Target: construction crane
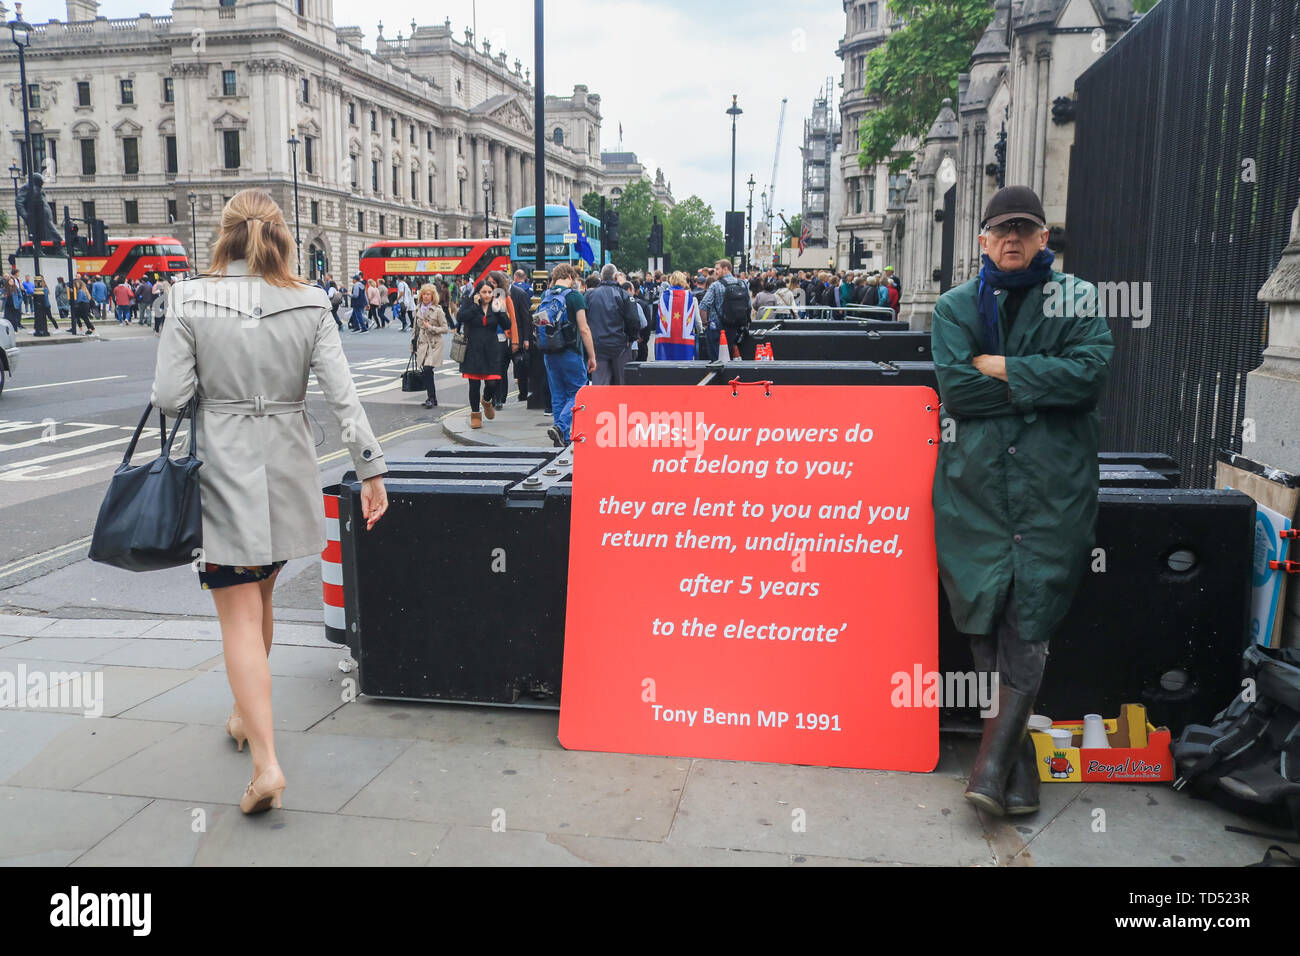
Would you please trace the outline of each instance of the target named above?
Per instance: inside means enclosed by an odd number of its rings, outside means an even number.
[[[775,207],[775,186],[779,162],[780,146],[787,102],[787,98],[783,98],[781,102],[771,178],[766,193],[766,200],[763,214],[770,227],[772,223],[772,214]]]

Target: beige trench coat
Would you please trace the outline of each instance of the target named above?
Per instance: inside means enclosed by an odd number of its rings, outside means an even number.
[[[413,314],[413,324],[417,333],[417,366],[431,366],[437,371],[442,365],[444,358],[444,335],[450,331],[445,314],[440,305],[426,306],[417,306]]]
[[[317,287],[278,288],[248,274],[245,261],[231,262],[225,278],[204,277],[176,282],[169,292],[168,313],[159,344],[151,402],[173,416],[197,394],[199,401],[196,432],[203,519],[203,561],[221,565],[254,566],[320,553],[325,546],[323,503],[315,446],[304,405],[309,375],[314,373],[338,423],[358,477],[365,478],[387,472],[383,454],[360,404],[325,293]]]

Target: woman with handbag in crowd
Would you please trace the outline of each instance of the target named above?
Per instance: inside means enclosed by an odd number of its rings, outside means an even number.
[[[369,322],[372,327],[381,327],[385,324],[381,307],[385,301],[385,295],[376,280],[372,279],[367,282],[366,292]]]
[[[93,299],[83,279],[79,278],[74,281],[72,292],[71,313],[72,333],[76,334],[78,321],[86,326],[85,334],[89,335],[93,333],[94,327],[91,321],[91,315]]]
[[[6,279],[4,285],[4,294],[3,309],[4,317],[16,331],[22,329],[22,316],[23,294],[17,279],[11,276]]]
[[[490,275],[484,278],[471,297],[465,299],[457,315],[457,327],[464,344],[464,356],[459,360],[461,375],[468,380],[471,412],[470,420],[471,428],[482,428],[481,391],[484,382],[490,383],[501,380],[499,332],[509,333],[513,327],[503,300],[496,299],[496,285]],[[495,414],[490,401],[483,405],[490,420]]]
[[[212,594],[221,626],[226,671],[236,706],[225,728],[241,749],[249,742],[254,772],[239,804],[245,814],[280,806],[286,782],[274,749],[269,658],[273,629],[272,593],[278,572],[289,559],[318,555],[325,546],[324,517],[316,452],[306,410],[307,377],[313,373],[338,422],[356,473],[362,481],[361,504],[368,531],[386,511],[385,460],[358,397],[324,293],[291,273],[295,245],[278,204],[262,189],[243,189],[225,205],[208,275],[175,283],[168,296],[169,315],[159,343],[151,403],[167,415],[179,416],[196,399],[191,425],[196,436],[202,518],[202,547],[197,562],[199,583]]]
[[[427,395],[423,407],[432,408],[437,406],[435,375],[441,366],[444,354],[443,337],[450,329],[436,289],[432,284],[426,284],[421,287],[418,300],[412,314],[412,323],[416,336],[413,348],[417,353],[417,365],[420,366]]]

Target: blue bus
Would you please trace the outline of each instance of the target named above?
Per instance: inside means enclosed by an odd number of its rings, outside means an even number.
[[[567,206],[547,205],[545,209],[545,258],[548,268],[558,262],[572,262],[576,264],[580,261],[576,249],[564,243],[564,235],[569,232],[569,211]],[[535,207],[529,206],[515,210],[510,245],[510,255],[512,263],[531,272],[534,267],[536,255],[535,224]],[[578,215],[598,266],[609,260],[602,255],[601,224],[599,220],[579,209]]]

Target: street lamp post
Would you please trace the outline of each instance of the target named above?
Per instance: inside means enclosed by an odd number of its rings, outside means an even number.
[[[752,220],[753,206],[753,193],[756,183],[752,172],[746,184],[749,190],[749,196],[747,208],[748,230],[748,234],[745,263],[746,269],[752,268],[753,234],[753,224]]]
[[[196,275],[199,271],[197,253],[196,203],[197,203],[197,194],[192,190],[188,192],[187,198],[190,206],[192,234],[191,263],[192,268]]]
[[[12,161],[9,170],[13,184],[15,200],[15,213],[18,231],[16,251],[20,250],[22,239],[22,221],[18,198],[19,181],[22,172],[16,161]]]
[[[302,276],[299,200],[297,165],[297,150],[300,140],[296,137],[295,130],[291,127],[291,135],[287,142],[291,149],[292,158],[295,216],[295,241],[297,249],[297,275]]]
[[[8,24],[12,40],[17,48],[20,71],[20,93],[23,112],[23,135],[22,150],[23,162],[26,168],[29,187],[34,171],[34,157],[31,146],[28,88],[25,70],[25,51],[30,42],[30,25],[22,20],[21,11],[22,3],[15,3],[15,19]],[[33,239],[33,255],[35,276],[40,277],[40,244]],[[33,237],[29,226],[29,238]]]
[[[736,117],[745,111],[736,105],[736,94],[732,94],[732,106],[727,112],[727,116],[732,117],[732,205],[727,207],[731,212],[736,212]]]
[[[487,160],[483,160],[481,166],[483,174],[482,183],[483,194],[484,222],[485,227],[484,238],[490,238],[489,210],[490,196],[492,184],[488,177],[488,173],[490,168],[490,162]]]

